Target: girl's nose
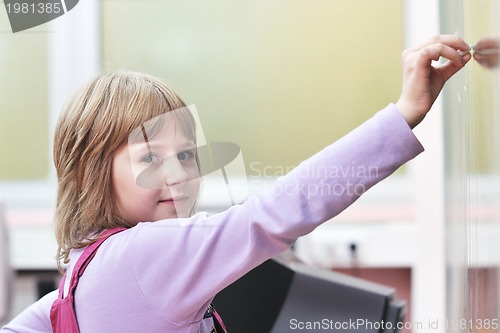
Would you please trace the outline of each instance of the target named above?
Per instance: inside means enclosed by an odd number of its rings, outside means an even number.
[[[188,173],[183,166],[176,156],[171,156],[173,157],[165,158],[162,162],[162,169],[165,186],[170,186],[188,181]]]

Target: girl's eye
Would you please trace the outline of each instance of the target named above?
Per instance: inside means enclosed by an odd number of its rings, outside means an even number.
[[[144,156],[141,161],[146,164],[156,164],[160,162],[161,160],[156,155],[152,154],[148,154]]]
[[[177,157],[179,161],[188,161],[194,159],[195,155],[194,148],[193,150],[189,150],[181,152],[177,154]]]

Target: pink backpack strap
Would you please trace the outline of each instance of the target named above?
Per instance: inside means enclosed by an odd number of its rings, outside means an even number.
[[[50,316],[52,328],[54,333],[79,333],[78,325],[74,308],[74,292],[79,282],[79,278],[84,272],[88,265],[95,255],[96,251],[103,242],[112,235],[127,229],[125,228],[115,228],[111,229],[105,230],[96,241],[87,247],[82,254],[73,268],[68,294],[64,298],[64,287],[67,274],[64,275],[60,283],[58,297],[51,307]]]
[[[209,309],[211,310],[213,317],[214,323],[217,333],[227,333],[227,330],[224,323],[223,322],[221,317],[215,309],[213,305],[214,304],[210,304]]]
[[[108,229],[101,233],[101,234],[97,240],[86,248],[78,260],[73,269],[71,279],[70,286],[68,294],[73,294],[79,281],[79,277],[81,277],[90,262],[94,257],[97,251],[97,250],[104,241],[111,236],[126,229],[127,228],[114,228],[112,229]]]

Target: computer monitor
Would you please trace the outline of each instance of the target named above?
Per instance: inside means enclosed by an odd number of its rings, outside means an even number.
[[[260,332],[278,333],[295,332],[314,332],[337,331],[348,333],[352,332],[391,333],[400,332],[404,318],[405,302],[394,300],[395,290],[392,288],[336,272],[314,268],[298,261],[291,252],[287,252],[260,265],[217,295],[214,301],[214,305],[223,318],[229,332],[251,333]]]

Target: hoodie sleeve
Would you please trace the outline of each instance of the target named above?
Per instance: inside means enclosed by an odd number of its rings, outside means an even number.
[[[58,291],[56,290],[49,293],[26,309],[17,316],[8,324],[0,329],[0,333],[51,333],[52,329],[50,319],[50,311],[52,304],[58,296]]]

